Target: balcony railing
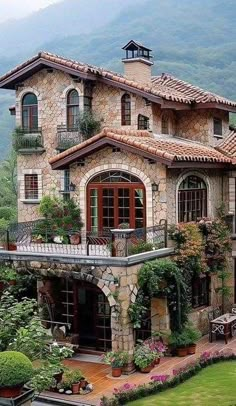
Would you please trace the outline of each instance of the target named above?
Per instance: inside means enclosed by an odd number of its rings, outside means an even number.
[[[68,149],[73,146],[79,144],[84,141],[84,136],[80,134],[79,129],[75,127],[69,128],[65,125],[61,125],[57,127],[57,148],[60,152],[61,151]]]
[[[20,153],[25,153],[38,152],[42,152],[44,149],[43,137],[41,128],[27,129],[23,129],[23,128],[16,132],[13,140],[13,144],[16,151]]]
[[[82,230],[70,229],[63,232],[63,235],[52,231],[53,227],[49,220],[39,220],[31,222],[11,224],[6,230],[0,233],[0,249],[14,251],[32,253],[43,253],[79,256],[120,257],[124,257],[145,252],[156,250],[167,247],[167,229],[166,222],[152,227],[133,230],[106,230],[102,232],[94,232]]]

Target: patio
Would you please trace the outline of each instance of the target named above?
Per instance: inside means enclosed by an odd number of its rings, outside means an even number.
[[[160,364],[156,367],[148,374],[143,374],[136,372],[128,376],[123,376],[120,378],[112,378],[110,375],[110,367],[100,363],[94,363],[75,360],[67,360],[66,363],[70,368],[80,368],[90,383],[91,382],[94,386],[94,391],[84,396],[80,395],[69,396],[50,392],[46,392],[42,395],[50,399],[54,398],[63,400],[72,401],[79,404],[84,402],[87,405],[99,406],[100,399],[103,395],[112,396],[113,388],[119,386],[127,382],[138,385],[149,382],[152,375],[159,374],[172,374],[173,369],[181,367],[197,358],[205,351],[220,351],[224,349],[232,349],[236,354],[236,337],[233,337],[226,346],[223,340],[218,340],[212,343],[209,343],[208,336],[204,336],[198,343],[197,348],[197,354],[181,358],[177,357],[166,357],[162,358]]]

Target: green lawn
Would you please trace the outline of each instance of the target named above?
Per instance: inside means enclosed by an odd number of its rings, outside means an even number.
[[[130,406],[155,406],[159,405],[172,406],[189,406],[193,405],[206,406],[236,406],[236,361],[227,361],[207,367],[208,368],[202,370],[200,373],[189,380],[173,389],[169,389],[159,394],[145,398],[129,403]]]

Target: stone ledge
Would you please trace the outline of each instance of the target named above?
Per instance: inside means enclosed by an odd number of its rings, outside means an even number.
[[[81,257],[66,254],[40,253],[21,252],[13,251],[0,250],[0,262],[5,260],[10,261],[29,261],[58,263],[73,264],[90,265],[94,266],[99,265],[119,267],[127,267],[145,262],[151,260],[158,258],[167,257],[174,254],[174,248],[164,248],[157,250],[134,255],[127,257],[111,257],[79,256]]]

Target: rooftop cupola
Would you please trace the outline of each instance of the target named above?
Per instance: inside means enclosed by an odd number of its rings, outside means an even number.
[[[152,60],[151,50],[138,42],[131,40],[122,48],[126,53],[126,57],[122,59],[124,66],[124,74],[128,79],[147,84],[151,84],[151,67],[153,64]]]

